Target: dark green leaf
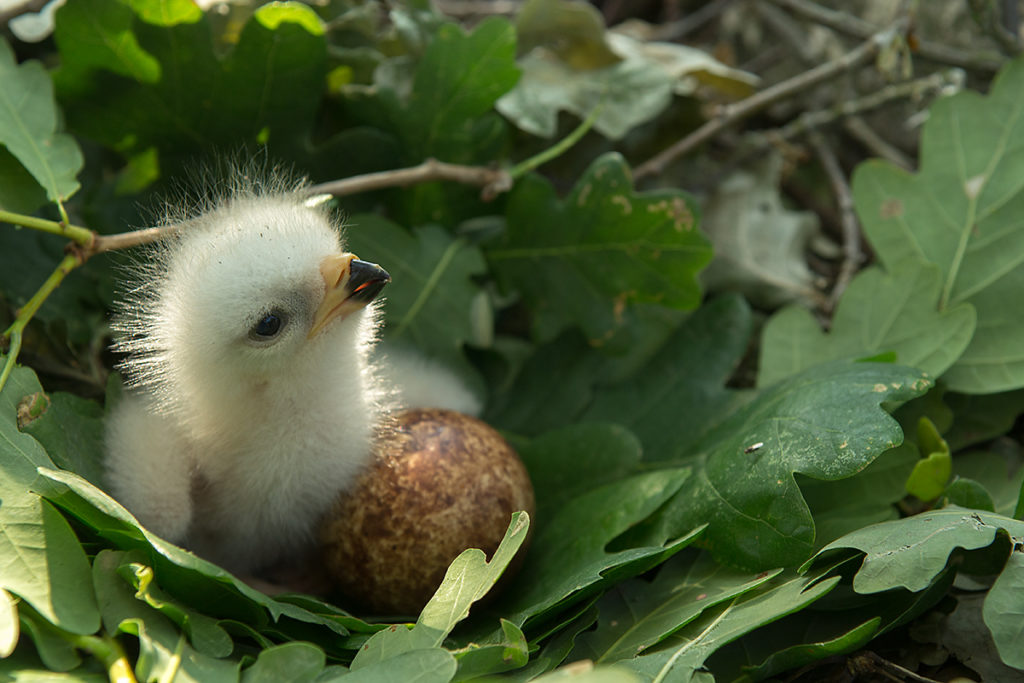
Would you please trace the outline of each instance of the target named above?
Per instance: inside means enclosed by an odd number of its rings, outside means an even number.
[[[753,575],[732,570],[717,564],[705,553],[688,552],[672,559],[661,568],[653,581],[634,579],[621,584],[604,595],[598,603],[600,618],[597,628],[579,638],[572,656],[592,660],[596,663],[611,663],[632,658],[679,630],[706,610],[751,590],[772,579],[780,570]]]
[[[687,467],[641,474],[597,488],[569,501],[536,532],[525,565],[499,602],[504,616],[518,625],[568,600],[578,600],[609,582],[637,574],[658,564],[696,539],[700,528],[659,544],[610,551],[607,544],[653,512],[677,491],[690,475]]]
[[[292,683],[312,683],[325,667],[325,656],[323,651],[311,644],[299,642],[291,642],[265,649],[260,652],[256,662],[250,667],[243,671],[241,679],[242,683],[276,683],[280,681],[288,681]]]
[[[473,301],[483,291],[471,279],[485,272],[485,265],[479,250],[460,239],[454,239],[438,226],[419,227],[412,233],[396,224],[374,215],[362,214],[348,220],[348,247],[362,258],[378,263],[393,277],[386,290],[387,302],[385,308],[387,338],[410,343],[449,366],[461,369],[464,374],[474,372],[468,366],[462,352],[462,345],[475,339],[471,313]]]
[[[696,272],[710,260],[711,252],[706,238],[696,229],[696,205],[681,192],[668,190],[634,194],[628,167],[620,155],[608,154],[595,161],[563,202],[557,198],[551,184],[537,176],[528,176],[518,183],[509,199],[507,231],[503,239],[484,252],[493,269],[506,288],[520,293],[535,315],[534,330],[539,340],[551,339],[569,324],[580,325],[591,344],[604,344],[621,329],[632,304],[655,303],[683,310],[697,307],[701,295]]]
[[[868,525],[897,518],[898,514],[896,505],[906,494],[906,481],[919,459],[917,451],[912,444],[905,444],[885,452],[863,470],[849,478],[835,481],[820,480],[803,477],[798,478],[801,492],[806,500],[815,524],[815,549],[819,549],[828,543],[850,532]]]
[[[580,418],[586,420],[613,421],[628,427],[639,436],[644,446],[644,459],[650,461],[680,461],[696,455],[694,447],[703,435],[735,409],[737,397],[723,388],[747,346],[751,328],[750,310],[738,296],[723,296],[705,304],[682,324],[659,351],[634,378],[628,381],[596,389],[594,401]]]
[[[636,471],[640,463],[642,452],[641,445],[633,434],[619,425],[595,423],[580,423],[546,433],[519,448],[519,454],[527,468],[534,486],[539,519],[546,520],[567,501],[598,486],[621,480]]]
[[[491,109],[496,99],[513,87],[520,76],[515,61],[515,31],[506,19],[494,17],[480,23],[472,32],[466,33],[455,24],[445,24],[439,28],[416,70],[411,93],[400,131],[414,158],[434,156],[453,161],[462,161],[467,153],[472,153],[477,120]]]
[[[122,632],[136,636],[139,644],[139,656],[135,667],[138,678],[146,680],[157,680],[175,673],[175,680],[202,683],[215,683],[219,681],[237,681],[239,664],[233,661],[217,659],[194,650],[185,641],[185,637],[170,620],[138,599],[130,585],[120,577],[118,569],[131,561],[125,553],[119,551],[103,550],[95,557],[93,568],[93,581],[100,604],[105,631],[111,636]]]
[[[817,576],[800,577],[792,574],[783,574],[753,590],[746,592],[729,602],[709,610],[677,632],[648,654],[621,662],[622,666],[637,672],[644,681],[662,681],[671,675],[673,681],[691,681],[708,657],[724,645],[757,628],[800,610],[819,599],[833,589],[838,581],[838,577],[822,580]]]
[[[693,450],[694,476],[686,483],[665,512],[658,527],[660,533],[691,528],[696,521],[710,523],[705,542],[719,560],[743,567],[759,569],[796,564],[809,556],[814,544],[814,523],[793,476],[797,472],[813,479],[836,480],[853,476],[887,450],[903,442],[900,426],[881,407],[883,403],[903,401],[923,393],[931,384],[909,368],[882,364],[835,362],[809,369],[764,391],[720,422]]]

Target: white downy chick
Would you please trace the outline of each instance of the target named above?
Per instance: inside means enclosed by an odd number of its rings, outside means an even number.
[[[154,260],[140,267],[114,321],[115,348],[128,354],[122,366],[129,390],[109,417],[107,429],[107,471],[113,495],[154,532],[236,572],[250,573],[296,555],[311,544],[318,519],[367,464],[378,425],[388,403],[386,383],[377,380],[369,356],[378,326],[374,299],[390,278],[384,270],[344,252],[338,230],[323,210],[307,206],[295,191],[240,190],[188,224],[177,236],[154,248]]]

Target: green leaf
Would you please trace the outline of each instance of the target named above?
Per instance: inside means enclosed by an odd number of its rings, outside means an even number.
[[[781,570],[754,575],[726,568],[712,561],[707,553],[688,552],[673,558],[662,567],[653,581],[634,579],[623,583],[606,593],[599,601],[600,620],[596,629],[581,636],[573,653],[574,657],[590,659],[599,664],[630,659],[663,640],[696,618],[704,611],[756,588],[776,576]]]
[[[978,482],[968,478],[958,477],[948,484],[942,494],[947,503],[964,508],[978,509],[990,512],[995,512],[995,505],[991,496],[985,488]]]
[[[719,560],[740,567],[756,569],[797,564],[812,552],[815,537],[814,522],[794,478],[795,473],[822,480],[837,480],[855,475],[885,451],[901,443],[904,435],[897,422],[882,409],[883,403],[904,401],[924,393],[931,384],[914,370],[886,364],[835,362],[818,366],[770,387],[726,417],[692,449],[694,474],[663,513],[656,528],[660,534],[691,528],[697,519],[710,524],[704,541]],[[686,405],[679,405],[680,415],[685,415]]]
[[[155,148],[165,172],[213,148],[225,149],[242,144],[255,145],[262,132],[267,134],[271,149],[308,157],[303,148],[324,88],[326,69],[326,43],[320,21],[310,9],[295,3],[272,3],[257,10],[242,27],[232,51],[222,58],[218,56],[208,18],[188,3],[163,3],[154,11],[142,6],[132,8],[139,14],[124,31],[136,38],[139,48],[155,60],[162,77],[147,83],[108,71],[109,63],[90,63],[79,68],[66,52],[77,49],[76,41],[59,42],[64,67],[53,75],[72,129],[130,156]],[[59,34],[77,35],[93,30],[92,17],[120,11],[118,0],[90,0],[93,12],[83,13],[63,7],[56,17]],[[155,23],[150,13],[163,17]]]
[[[918,447],[925,458],[917,462],[906,484],[906,491],[923,501],[935,500],[945,489],[952,473],[952,459],[948,445],[941,437],[934,424],[926,417],[922,417],[918,424]]]
[[[80,188],[76,178],[85,161],[78,146],[71,136],[57,132],[58,111],[53,94],[53,85],[43,65],[36,61],[29,61],[17,66],[12,50],[5,39],[0,38],[0,142],[32,175],[45,190],[51,201],[65,200]]]
[[[954,453],[968,446],[990,440],[1009,431],[1017,417],[1024,412],[1024,389],[1016,391],[982,395],[947,393],[943,398],[954,417],[952,425],[943,435]]]
[[[846,479],[831,481],[818,480],[805,477],[798,478],[801,492],[808,505],[815,524],[815,550],[819,549],[828,543],[850,532],[872,524],[897,518],[898,512],[896,504],[906,496],[906,482],[919,458],[917,450],[910,442],[885,452],[860,472]]]
[[[744,675],[740,680],[744,681],[768,679],[786,671],[795,671],[809,663],[855,651],[867,645],[878,633],[880,618],[874,617],[834,637],[826,638],[821,636],[821,625],[812,623],[808,632],[816,634],[800,644],[780,646],[776,643],[771,643],[772,653],[753,666],[749,665],[742,668]],[[784,620],[771,626],[785,627],[787,635],[798,635],[797,625]],[[747,636],[742,642],[748,640],[762,641],[765,629],[763,628]],[[715,656],[729,656],[727,649],[718,651]],[[712,661],[710,668],[718,674]],[[789,617],[791,619],[807,612],[803,612]]]
[[[160,62],[140,46],[135,35],[131,30],[136,15],[128,3],[112,2],[105,0],[82,0],[61,9],[60,19],[55,25],[54,38],[60,47],[65,63],[76,69],[104,69],[133,79],[141,83],[155,83],[161,79],[162,73]]]
[[[453,652],[458,663],[458,671],[454,680],[458,681],[478,679],[482,677],[520,668],[526,665],[529,659],[529,646],[525,636],[517,626],[502,618],[500,623],[502,638],[497,642],[490,642],[478,645],[474,643]]]
[[[619,667],[593,667],[586,662],[572,664],[534,679],[541,683],[639,683],[640,679],[634,673]]]
[[[98,403],[64,392],[58,392],[50,395],[51,403],[45,413],[25,426],[22,431],[32,436],[45,448],[49,456],[58,467],[76,472],[98,486],[103,486],[104,479],[103,450],[104,427],[103,420],[104,410]]]
[[[987,595],[983,593],[963,593],[956,596],[956,608],[950,613],[935,619],[923,620],[910,627],[915,641],[926,643],[935,643],[944,651],[953,654],[959,662],[976,672],[979,680],[989,683],[1014,683],[1021,679],[1021,671],[1008,666],[1003,662],[992,636],[983,619],[983,602],[987,603]]]
[[[348,632],[344,624],[359,620],[317,614],[290,603],[273,599],[256,590],[219,567],[162,539],[140,526],[131,514],[112,498],[75,473],[40,467],[42,494],[116,548],[144,551],[162,588],[177,599],[204,611],[215,604],[217,616],[264,625],[269,618],[275,621],[277,629],[288,630],[290,620],[295,621],[295,628],[304,634],[303,639],[318,638],[318,644],[335,643]]]
[[[72,671],[81,665],[82,661],[75,649],[73,642],[74,636],[56,627],[30,607],[22,604],[19,609],[22,631],[30,637],[41,660],[47,668],[53,671]]]
[[[307,643],[291,642],[264,649],[259,654],[255,663],[243,671],[241,679],[242,683],[275,683],[286,680],[293,683],[312,683],[325,667],[325,656],[322,650]]]
[[[623,661],[620,665],[637,672],[644,681],[692,681],[708,657],[724,645],[757,628],[805,608],[832,590],[838,581],[838,577],[821,580],[820,576],[801,577],[790,574],[782,574],[726,603],[705,611],[701,616],[673,635],[652,651],[632,659]]]
[[[740,297],[731,295],[717,298],[707,303],[691,315],[673,334],[654,357],[630,380],[595,389],[593,402],[581,416],[581,420],[618,422],[638,435],[643,443],[645,460],[663,462],[683,461],[697,454],[694,448],[701,438],[735,408],[740,399],[724,387],[747,347],[752,325],[750,310]]]
[[[234,649],[234,645],[229,635],[213,618],[182,606],[170,598],[153,583],[153,569],[140,561],[121,566],[121,575],[132,584],[136,591],[136,598],[142,600],[172,621],[188,636],[193,647],[202,654],[220,658],[230,655]],[[134,555],[127,555],[125,559],[134,558]]]
[[[927,264],[912,262],[894,267],[892,274],[886,274],[879,268],[868,268],[856,276],[840,300],[829,332],[824,332],[809,311],[802,307],[790,306],[775,314],[765,326],[759,365],[758,386],[766,386],[819,363],[844,358],[859,358],[887,351],[895,351],[900,364],[918,368],[936,378],[954,364],[969,343],[975,330],[975,312],[972,305],[964,303],[937,310],[941,286],[939,268]]]
[[[588,346],[582,336],[576,330],[561,335],[549,343],[536,347],[517,374],[511,386],[498,388],[492,392],[483,418],[498,429],[524,435],[535,435],[564,426],[571,425],[592,399],[594,384],[599,380],[605,357]]]
[[[175,625],[158,612],[136,598],[132,589],[119,575],[118,569],[131,560],[121,551],[103,550],[96,556],[93,566],[93,581],[103,615],[103,625],[107,634],[113,636],[122,632],[138,637],[139,654],[135,669],[139,678],[145,680],[161,680],[173,673],[175,680],[202,683],[215,683],[219,681],[237,681],[239,663],[231,661],[213,658],[192,649],[185,641],[185,635],[179,632]]]
[[[37,468],[52,465],[37,441],[18,430],[16,414],[23,397],[42,391],[32,370],[16,367],[0,394],[0,559],[0,588],[23,599],[48,620],[66,631],[79,634],[93,633],[99,626],[99,614],[89,575],[89,565],[79,541],[63,516],[36,493]]]
[[[497,98],[514,86],[519,77],[519,70],[515,63],[515,30],[505,18],[492,17],[480,23],[469,34],[455,24],[444,24],[438,30],[417,67],[408,104],[404,110],[399,131],[414,158],[421,159],[431,156],[460,162],[466,153],[471,153],[477,132],[476,120],[490,110]]]
[[[545,641],[539,651],[526,666],[505,676],[510,682],[521,683],[532,680],[543,674],[556,668],[566,659],[573,648],[575,641],[580,634],[593,626],[598,618],[597,608],[593,605],[588,605],[585,609],[554,629],[554,635]]]
[[[484,274],[486,267],[479,249],[451,236],[439,226],[428,225],[411,232],[388,220],[369,214],[361,214],[348,219],[348,248],[364,259],[381,264],[393,278],[386,290],[387,302],[385,309],[387,325],[385,332],[388,338],[411,343],[431,356],[465,373],[471,373],[461,347],[474,336],[471,314],[473,299],[482,291],[472,278]]]
[[[517,449],[533,483],[539,519],[549,519],[565,502],[599,486],[619,481],[636,472],[641,461],[642,447],[636,437],[628,430],[618,425],[598,423],[580,423],[548,432],[530,441]]]
[[[859,593],[874,593],[901,587],[914,592],[924,590],[946,566],[951,553],[957,548],[968,550],[985,548],[992,544],[999,529],[1005,529],[1012,537],[1024,536],[1024,522],[987,512],[951,507],[932,511],[899,520],[881,523],[855,531],[831,543],[821,550],[816,557],[837,548],[854,548],[865,553],[863,564],[853,580],[853,588]]]
[[[456,660],[450,652],[440,647],[404,651],[383,661],[379,661],[344,675],[342,680],[348,683],[447,683],[453,679],[457,669]]]
[[[1024,357],[1019,352],[1024,339],[1024,302],[1016,295],[1024,286],[1024,230],[1017,219],[1024,205],[1024,184],[1017,141],[1024,133],[1024,58],[1010,61],[996,78],[987,97],[967,90],[933,103],[922,134],[922,161],[918,174],[910,174],[886,162],[870,161],[859,166],[853,176],[852,191],[864,231],[888,272],[896,274],[920,261],[935,264],[942,270],[938,310],[948,311],[965,302],[973,305],[977,313],[977,329],[967,349],[944,376],[951,389],[967,393],[990,393],[1024,387]]]
[[[1024,483],[1024,470],[1019,457],[1011,460],[997,453],[978,451],[956,454],[953,461],[954,473],[958,478],[970,480],[982,486],[989,497],[993,507],[992,511],[1007,517],[1015,517],[1014,512],[1017,504],[1022,483]],[[953,501],[961,507],[976,507],[972,505],[966,505]]]
[[[991,632],[995,644],[1004,663],[1018,669],[1024,669],[1024,553],[1017,550],[1011,553],[1003,570],[996,579],[984,600],[983,611],[984,622]]]
[[[684,310],[697,307],[701,296],[695,273],[711,259],[707,240],[696,228],[696,205],[681,192],[664,190],[640,194],[634,193],[626,162],[618,154],[607,154],[594,161],[564,201],[558,199],[550,183],[533,174],[518,182],[509,199],[507,233],[484,253],[505,289],[519,292],[534,314],[534,334],[540,340],[552,339],[569,324],[580,325],[591,344],[603,345],[627,323],[631,305],[653,303]]]
[[[451,564],[441,585],[423,609],[415,625],[409,631],[402,627],[395,627],[375,633],[359,651],[352,663],[352,670],[356,671],[391,659],[400,654],[423,649],[440,647],[455,625],[467,616],[471,605],[482,597],[493,587],[525,540],[529,527],[529,516],[524,512],[518,512],[513,515],[505,536],[489,562],[482,550],[474,549],[465,550]]]
[[[621,549],[610,549],[609,544],[629,528],[646,518],[676,492],[690,474],[687,467],[641,474],[602,486],[570,500],[537,530],[530,549],[529,559],[498,603],[506,619],[518,625],[557,606],[562,607],[571,601],[577,601],[604,585],[642,572],[660,563],[692,542],[700,535],[701,527],[664,542],[643,546],[632,546]]]

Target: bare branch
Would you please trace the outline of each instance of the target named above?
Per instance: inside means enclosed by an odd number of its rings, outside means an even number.
[[[511,176],[501,169],[451,164],[433,159],[428,159],[419,165],[413,167],[362,175],[315,185],[307,189],[307,195],[329,194],[337,197],[391,187],[404,187],[420,183],[445,180],[483,187],[482,193],[485,200],[510,189],[512,182]]]
[[[810,130],[808,137],[832,185],[840,211],[843,241],[843,261],[827,303],[828,313],[833,312],[839,299],[856,273],[864,257],[861,248],[861,236],[859,223],[855,214],[853,197],[845,175],[833,151],[821,133],[816,130]]]
[[[825,26],[845,35],[861,39],[865,39],[877,32],[878,27],[862,19],[844,12],[830,9],[810,0],[770,0],[775,4],[818,24]],[[915,49],[916,54],[929,60],[974,71],[995,72],[1003,66],[1006,60],[992,54],[970,53],[939,43],[918,40]]]
[[[784,81],[734,104],[722,107],[719,114],[681,140],[635,168],[634,177],[639,178],[660,173],[670,163],[739,121],[779,101],[805,90],[846,71],[869,61],[883,48],[905,30],[906,22],[901,20],[896,25],[876,34],[856,48],[833,60]]]

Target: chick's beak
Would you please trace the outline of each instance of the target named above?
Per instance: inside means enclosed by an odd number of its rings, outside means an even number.
[[[324,297],[316,312],[308,337],[312,338],[321,332],[328,323],[335,319],[340,319],[363,308],[374,299],[390,280],[390,275],[378,265],[360,260],[352,253],[331,255],[320,263],[320,271],[326,286]]]

